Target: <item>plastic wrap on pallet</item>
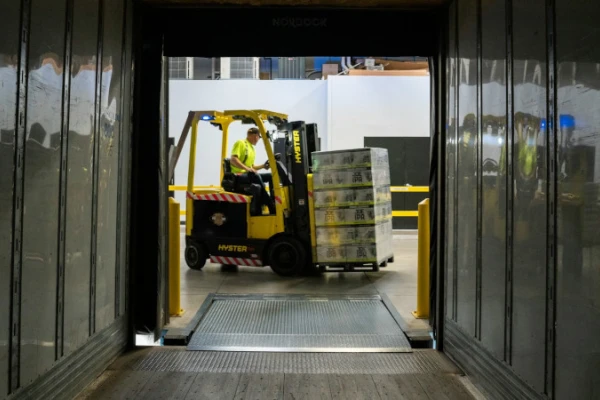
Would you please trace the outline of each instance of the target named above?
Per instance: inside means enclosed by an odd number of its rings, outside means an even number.
[[[324,170],[313,173],[314,189],[335,189],[359,187],[371,187],[390,186],[390,181],[389,168],[379,168],[375,169],[367,168],[358,168],[354,169],[334,170]]]
[[[326,151],[314,152],[312,156],[313,164],[313,171],[316,172],[325,170],[362,168],[366,167],[371,168],[389,168],[389,161],[387,149],[379,148],[362,148],[356,149],[330,151]]]
[[[352,226],[333,226],[327,227],[325,226],[316,228],[316,242],[318,246],[325,245],[325,246],[334,245],[340,245],[347,244],[355,242],[356,238],[356,228]]]
[[[391,193],[389,185],[379,187],[370,187],[352,188],[340,189],[318,190],[313,193],[314,199],[314,204],[315,208],[325,208],[351,206],[365,206],[391,202]]]
[[[385,240],[387,235],[391,234],[391,231],[387,231],[386,223],[382,222],[374,225],[346,226],[328,226],[318,227],[316,230],[316,242],[318,246],[325,245],[365,244],[374,243],[378,242],[380,240]]]
[[[379,264],[393,256],[392,247],[392,231],[391,227],[392,213],[389,162],[387,149],[371,148],[356,149],[313,153],[313,176],[314,188],[313,193],[316,230],[316,261],[322,264]]]
[[[316,227],[323,226],[363,225],[368,224],[375,224],[391,218],[391,203],[384,203],[368,206],[340,207],[334,208],[319,208],[314,210],[315,220]]]
[[[345,263],[347,259],[346,254],[346,247],[342,245],[340,246],[330,245],[328,246],[317,246],[316,253],[318,262],[335,263]]]
[[[344,226],[319,227],[316,234],[317,254],[317,262],[321,263],[330,262],[338,262],[354,264],[373,263],[381,263],[393,256],[392,241],[392,231],[390,221],[384,221],[374,225]],[[342,261],[342,248],[346,249],[343,251],[344,257]],[[332,255],[334,251],[338,251],[335,256]],[[334,256],[335,260],[331,260]]]
[[[361,263],[378,262],[377,244],[357,244],[355,245],[348,245],[346,251],[347,253],[346,262],[351,263]]]

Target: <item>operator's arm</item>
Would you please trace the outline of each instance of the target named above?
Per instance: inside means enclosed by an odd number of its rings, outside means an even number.
[[[241,162],[237,155],[233,154],[232,155],[230,159],[231,163],[232,164],[236,167],[246,171],[249,172],[256,172],[256,170],[257,169],[248,167]]]

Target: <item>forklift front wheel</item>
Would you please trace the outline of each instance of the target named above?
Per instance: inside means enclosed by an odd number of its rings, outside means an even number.
[[[306,263],[306,251],[299,241],[291,237],[280,236],[282,237],[275,238],[269,246],[267,252],[267,257],[272,270],[280,276],[294,276],[301,272]]]
[[[193,241],[189,241],[187,246],[185,250],[185,259],[188,267],[194,270],[201,270],[205,266],[207,258],[207,253],[205,247]]]

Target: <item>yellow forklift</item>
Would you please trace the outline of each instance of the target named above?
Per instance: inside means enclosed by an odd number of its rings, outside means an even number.
[[[309,199],[309,191],[312,191],[311,153],[319,150],[319,138],[316,124],[307,124],[303,121],[289,122],[287,115],[265,110],[231,110],[227,111],[193,111],[189,113],[188,123],[191,127],[191,140],[186,202],[186,238],[185,259],[190,269],[201,270],[207,261],[228,265],[255,266],[270,266],[275,273],[284,276],[292,276],[308,270],[316,270],[311,250],[315,245],[315,228],[312,219],[312,203]],[[231,124],[236,122],[257,126],[268,157],[266,166],[271,169],[273,187],[268,188],[275,201],[275,212],[271,213],[260,204],[260,186],[243,181],[231,171],[228,155],[228,130]],[[194,176],[199,122],[206,122],[221,129],[222,137],[220,187],[194,187]],[[265,126],[267,122],[276,126],[275,134],[269,133]],[[280,152],[274,154],[272,142]]]

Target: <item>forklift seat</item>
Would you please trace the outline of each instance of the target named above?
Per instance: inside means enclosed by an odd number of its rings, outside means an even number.
[[[225,158],[223,162],[224,172],[227,173],[231,173],[231,162],[229,158]]]
[[[251,210],[251,215],[261,215],[262,211],[260,205],[260,195],[261,189],[260,185],[247,183],[240,183],[237,175],[231,171],[231,163],[229,157],[223,160],[223,167],[224,171],[223,178],[221,185],[224,190],[228,192],[243,194],[252,197],[250,206]]]
[[[223,179],[221,185],[223,189],[229,192],[244,194],[250,194],[248,190],[250,184],[241,184],[237,178],[238,178],[237,174],[233,173],[231,169],[231,162],[229,158],[225,158],[223,162],[223,166],[224,172]]]

